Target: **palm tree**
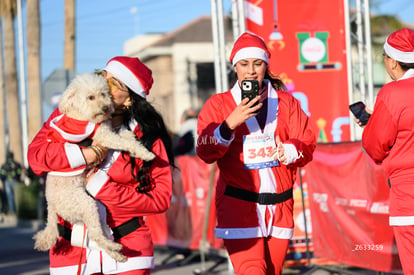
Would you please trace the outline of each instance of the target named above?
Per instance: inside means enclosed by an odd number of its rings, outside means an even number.
[[[27,5],[26,12],[27,10],[27,54],[28,76],[28,128],[29,142],[41,128],[42,122],[42,112],[41,81],[40,58],[40,23],[39,0],[30,0],[26,1]]]
[[[5,74],[5,84],[8,120],[9,150],[14,153],[16,161],[22,163],[23,158],[22,151],[22,137],[20,123],[19,100],[18,102],[19,97],[17,76],[16,55],[15,35],[14,28],[14,19],[16,15],[17,7],[16,0],[0,0],[0,14],[3,18],[4,34],[4,58],[5,64],[4,68]]]
[[[65,23],[64,58],[64,69],[68,70],[75,71],[75,40],[76,42],[75,36],[76,32],[75,27],[75,0],[65,0]]]

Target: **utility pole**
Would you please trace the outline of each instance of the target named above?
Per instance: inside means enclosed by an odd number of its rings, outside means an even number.
[[[27,111],[27,107],[25,79],[25,69],[23,40],[22,11],[21,4],[21,0],[17,0],[17,7],[18,29],[18,39],[19,57],[20,79],[19,77],[20,97],[21,124],[22,132],[22,141],[23,163],[24,167],[28,167],[27,155],[28,147],[28,140]]]

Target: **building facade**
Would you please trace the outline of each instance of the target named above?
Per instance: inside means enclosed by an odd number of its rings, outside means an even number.
[[[138,36],[127,41],[124,45],[124,54],[128,56],[135,56],[141,59],[153,72],[154,84],[148,99],[161,114],[164,119],[166,124],[170,131],[176,132],[180,124],[180,118],[185,109],[191,108],[197,110],[201,108],[207,98],[216,93],[215,87],[214,68],[214,53],[211,18],[210,16],[203,16],[172,32],[165,34],[153,34]],[[225,23],[226,40],[228,51],[230,50],[233,42],[233,37],[230,18],[226,18]]]

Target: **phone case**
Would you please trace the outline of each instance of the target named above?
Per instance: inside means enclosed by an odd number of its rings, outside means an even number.
[[[253,99],[257,96],[259,95],[259,84],[257,80],[243,80],[241,83],[241,93],[242,100],[247,97],[248,99],[249,97],[249,101]],[[258,104],[260,102],[257,102],[254,106]]]
[[[362,125],[366,125],[371,115],[370,114],[366,112],[365,107],[366,107],[364,103],[361,101],[359,101],[354,103],[349,106],[350,111],[353,113],[355,117],[359,119]]]

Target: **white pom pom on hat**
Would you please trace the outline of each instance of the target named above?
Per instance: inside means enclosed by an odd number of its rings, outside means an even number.
[[[270,56],[271,55],[263,39],[259,36],[255,34],[249,32],[245,32],[235,41],[230,57],[230,61],[234,66],[239,60],[250,58],[254,58],[264,60],[268,64]]]
[[[153,84],[152,71],[140,61],[137,57],[118,56],[111,59],[107,62],[105,70],[109,72],[114,75],[117,79],[121,81],[130,89],[137,94],[144,98],[146,98]]]
[[[394,32],[388,36],[384,44],[384,50],[387,55],[393,59],[405,63],[414,63],[414,31],[409,29],[405,28]]]

